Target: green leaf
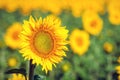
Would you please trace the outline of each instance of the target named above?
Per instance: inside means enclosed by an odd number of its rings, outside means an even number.
[[[15,74],[13,73],[19,74],[17,73],[24,75],[26,78],[26,74],[27,74],[25,69],[23,68],[19,68],[21,69],[12,69],[5,72],[5,74]]]

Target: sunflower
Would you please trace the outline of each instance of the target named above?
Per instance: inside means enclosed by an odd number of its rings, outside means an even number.
[[[104,12],[104,8],[105,0],[98,0],[100,1],[96,0],[83,0],[83,6],[84,10],[88,10],[97,12],[102,13]]]
[[[107,42],[105,42],[103,46],[103,47],[106,52],[111,53],[113,50],[113,45],[111,43]]]
[[[109,13],[109,20],[112,24],[117,25],[119,25],[120,23],[120,14],[119,16],[120,12],[120,11],[115,11],[114,9],[114,11]]]
[[[68,62],[66,62],[62,64],[62,71],[65,72],[69,71],[71,68],[71,64]]]
[[[12,78],[7,79],[9,80],[26,80],[25,77],[21,74],[12,74]]]
[[[120,75],[118,75],[118,80],[120,80]]]
[[[6,45],[13,49],[19,48],[18,47],[20,40],[20,38],[18,36],[22,28],[20,23],[17,22],[15,23],[8,28],[4,36],[4,39],[6,43]]]
[[[80,0],[76,1],[72,0],[70,0],[69,3],[72,13],[74,17],[80,17],[83,10],[83,7],[82,2],[84,1]]]
[[[20,37],[22,41],[21,42],[20,49],[21,47],[20,51],[25,59],[31,60],[32,58],[32,63],[38,65],[40,64],[42,66],[42,70],[46,70],[45,71],[47,74],[48,70],[52,70],[52,65],[56,66],[55,65],[55,63],[59,63],[62,59],[63,56],[67,56],[66,55],[64,51],[69,49],[65,46],[68,42],[67,43],[66,39],[68,35],[68,30],[64,29],[67,27],[63,27],[62,28],[61,23],[60,19],[59,19],[54,16],[50,15],[43,19],[40,16],[39,20],[33,20],[35,19],[31,16],[30,15],[29,21],[24,21],[23,28],[22,33],[21,31]]]
[[[115,67],[116,72],[119,74],[120,74],[120,65],[119,65]]]
[[[5,4],[5,7],[8,12],[14,12],[19,6],[19,1],[18,0],[14,0],[14,3],[13,0],[7,0]],[[11,4],[13,5],[8,5]]]
[[[88,33],[82,30],[76,29],[71,33],[69,40],[70,38],[70,45],[73,51],[78,54],[81,55],[82,55],[87,51],[90,44],[89,35]]]
[[[117,62],[120,64],[120,57],[119,55]]]
[[[102,20],[97,13],[89,11],[86,11],[83,15],[82,20],[83,22],[83,26],[86,31],[93,35],[98,35],[101,31],[103,27],[103,21]]]
[[[15,67],[17,64],[17,59],[14,57],[12,57],[8,59],[8,66],[13,67]]]
[[[111,1],[110,1],[107,8],[108,10],[109,16],[109,20],[112,24],[117,25],[119,25],[120,23],[120,14],[119,16],[120,12],[120,1],[118,0],[113,0]]]

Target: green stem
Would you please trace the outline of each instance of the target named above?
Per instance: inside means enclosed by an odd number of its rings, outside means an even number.
[[[34,72],[35,66],[36,65],[32,64],[32,60],[30,60],[30,64],[29,67],[30,65],[29,72],[29,80],[33,80]]]

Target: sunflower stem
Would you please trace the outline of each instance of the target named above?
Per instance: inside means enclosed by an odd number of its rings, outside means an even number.
[[[34,72],[35,66],[37,65],[33,64],[32,63],[32,59],[31,58],[30,63],[29,67],[30,65],[29,72],[29,80],[33,80]]]
[[[25,76],[25,80],[27,80],[27,76]]]

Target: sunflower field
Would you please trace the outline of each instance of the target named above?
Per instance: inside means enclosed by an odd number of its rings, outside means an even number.
[[[0,0],[0,80],[120,80],[120,22],[120,0]]]

